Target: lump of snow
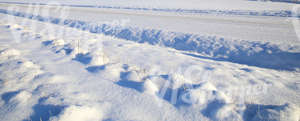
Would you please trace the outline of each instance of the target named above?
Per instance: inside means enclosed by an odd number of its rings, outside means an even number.
[[[141,75],[136,71],[129,71],[126,76],[126,78],[125,76],[126,80],[135,81],[136,82],[140,82],[142,79]]]
[[[143,91],[146,93],[154,95],[159,91],[158,87],[150,80],[146,80],[143,85]]]
[[[37,67],[37,65],[36,65],[30,61],[26,61],[22,63],[23,66],[28,68]]]
[[[223,93],[218,91],[213,85],[208,82],[206,83],[205,83],[198,88],[193,90],[188,91],[187,93],[182,96],[184,97],[182,97],[185,102],[189,102],[193,104],[200,105],[205,105],[210,103],[214,101],[216,101],[224,103],[229,103],[231,102],[229,98],[224,94]]]
[[[91,54],[92,58],[91,63],[89,64],[94,65],[104,65],[108,63],[109,63],[109,59],[103,51],[99,51],[95,52]]]
[[[21,92],[14,97],[13,100],[16,101],[20,102],[20,104],[26,105],[28,100],[32,97],[32,94],[26,91],[23,91]]]
[[[19,56],[20,55],[20,51],[17,51],[19,50],[8,48],[10,49],[5,49],[1,51],[0,52],[0,57],[4,57],[13,56]]]
[[[11,30],[12,29],[21,30],[22,28],[23,27],[17,24],[12,24],[14,25],[10,25]]]
[[[62,114],[57,118],[53,118],[50,120],[55,121],[98,121],[102,120],[102,113],[98,108],[85,106],[71,106],[67,108],[66,108]]]
[[[119,66],[121,65],[115,64],[110,64],[106,65],[104,70],[103,70],[100,72],[104,74],[104,76],[114,79],[112,80],[120,80],[120,74],[122,70],[123,72],[123,69]]]
[[[183,75],[179,74],[173,74],[169,77],[172,83],[173,88],[178,88],[185,84],[190,83],[191,85],[192,82],[186,79],[185,78]]]
[[[62,39],[54,39],[52,42],[53,46],[61,46],[65,45],[65,41]]]

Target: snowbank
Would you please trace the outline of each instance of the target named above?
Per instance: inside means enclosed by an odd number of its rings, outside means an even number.
[[[63,25],[82,30],[87,30],[92,33],[99,33],[107,35],[140,43],[147,43],[153,45],[157,45],[176,49],[177,50],[184,51],[185,54],[199,58],[204,58],[211,59],[219,61],[226,61],[253,66],[275,69],[284,70],[294,70],[300,67],[298,60],[300,59],[300,53],[290,52],[292,48],[298,48],[289,45],[289,47],[282,47],[278,45],[270,43],[242,40],[234,40],[216,36],[199,35],[186,33],[175,32],[171,32],[159,30],[149,29],[144,29],[131,27],[127,27],[113,26],[107,24],[103,24],[99,25],[82,21],[72,20],[62,20],[58,18],[49,18],[40,16],[36,16],[20,12],[14,12],[0,9],[0,13],[10,14],[15,16],[24,17],[36,20],[45,22],[49,22],[55,24]],[[109,59],[105,57],[105,53],[103,53],[93,59],[93,63],[99,64],[103,64],[108,63]],[[93,58],[89,55],[83,53],[82,56],[89,58]],[[282,61],[282,58],[285,58],[285,61]]]
[[[65,109],[63,113],[57,118],[54,118],[50,120],[52,121],[98,121],[102,120],[102,114],[100,110],[94,107],[80,106],[69,106],[69,107]]]
[[[224,56],[235,57],[229,54],[235,52],[237,57],[243,57],[247,59],[254,54],[269,54],[271,55],[281,50],[278,45],[271,45],[264,43],[246,42],[248,41],[238,42],[215,37],[211,37],[181,33],[167,32],[155,30],[150,31],[137,28],[113,28],[111,34],[106,27],[105,32],[115,36],[129,37],[129,40],[144,43],[148,43],[152,45],[140,44],[110,37],[105,38],[105,45],[110,56],[121,56],[126,59],[115,61],[98,61],[97,57],[108,54],[101,49],[103,43],[100,38],[96,45],[95,40],[82,40],[68,39],[61,37],[49,38],[41,43],[40,40],[29,40],[36,42],[32,47],[26,47],[32,43],[18,43],[19,50],[3,49],[0,54],[0,86],[1,100],[0,115],[3,120],[50,120],[54,121],[79,120],[141,120],[145,121],[164,120],[203,120],[208,119],[216,121],[222,120],[227,121],[244,120],[248,121],[265,120],[271,116],[278,117],[279,112],[295,121],[299,120],[299,109],[291,105],[281,105],[270,106],[254,104],[245,106],[236,104],[228,95],[224,94],[225,90],[229,90],[235,87],[242,88],[249,85],[269,84],[283,93],[277,97],[266,98],[268,103],[274,100],[281,101],[292,101],[297,98],[297,89],[292,90],[284,83],[297,81],[297,72],[284,72],[258,68],[237,64],[219,62],[211,60],[197,59],[183,54],[195,51],[200,57],[201,52],[205,57],[220,58]],[[172,70],[178,70],[177,66],[187,68],[191,65],[198,66],[201,70],[214,72],[214,78],[202,83],[193,83],[184,76]],[[147,36],[153,36],[152,40],[140,36],[140,31],[147,31]],[[88,30],[94,33],[101,33],[102,28],[95,28]],[[148,71],[160,65],[162,69],[155,72]],[[289,55],[287,59],[297,60],[298,55]],[[13,59],[3,58],[7,56],[17,57]],[[15,54],[24,49],[24,54]],[[124,33],[118,31],[124,29],[129,30]],[[83,45],[76,51],[78,43]],[[165,46],[170,48],[157,47],[153,45]],[[285,95],[290,93],[288,99],[285,99]],[[258,110],[264,113],[257,115]],[[182,51],[169,50],[173,48]],[[156,43],[157,38],[162,41]],[[197,42],[201,44],[188,44]],[[263,61],[269,60],[262,57]],[[256,60],[252,58],[248,62]],[[280,85],[272,84],[280,82]],[[102,107],[102,103],[108,104]],[[133,63],[127,60],[132,59]],[[276,95],[276,92],[269,92]],[[158,106],[163,103],[163,107]],[[62,28],[60,25],[55,27]],[[97,106],[100,102],[101,107]],[[44,71],[48,73],[40,73]]]

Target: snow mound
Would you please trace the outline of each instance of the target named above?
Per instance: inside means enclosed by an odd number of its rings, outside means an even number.
[[[65,43],[66,42],[62,39],[55,39],[52,41],[52,45],[55,46],[63,46]]]
[[[126,76],[125,78],[128,80],[138,82],[140,82],[142,78],[140,74],[136,71],[129,71]]]
[[[201,87],[197,88],[199,89],[202,89],[210,91],[217,90],[216,87],[212,84],[208,82],[203,82],[205,83],[202,83]]]
[[[156,95],[157,94],[159,90],[157,86],[150,80],[146,80],[143,85],[143,90],[144,92],[149,94]]]
[[[23,27],[17,24],[7,24],[7,27],[11,29],[17,30],[21,30]]]
[[[20,51],[19,51],[15,49],[9,48],[10,49],[5,49],[1,51],[0,52],[0,57],[4,57],[15,56],[19,56],[21,54]]]
[[[225,96],[225,94],[216,90],[216,89],[213,85],[208,82],[206,82],[198,88],[193,90],[188,91],[186,96],[190,98],[187,102],[191,101],[193,104],[200,105],[205,105],[215,101],[216,101],[226,104],[224,103],[229,103],[231,102],[229,98]]]
[[[90,65],[104,65],[109,63],[109,59],[107,55],[102,51],[93,51],[93,53],[91,53],[91,57],[92,57]]]
[[[94,107],[82,106],[71,106],[67,108],[66,108],[62,114],[57,118],[52,118],[52,120],[50,121],[98,121],[102,120],[102,114],[100,110]]]
[[[56,39],[53,39],[49,40],[43,41],[43,45],[46,46],[50,47],[55,53],[60,53],[64,55],[69,55],[74,58],[73,59],[78,61],[81,63],[88,65],[95,66],[99,66],[104,65],[109,63],[110,61],[109,57],[108,57],[100,47],[100,50],[97,46],[95,47],[85,46],[89,44],[88,43],[82,42],[79,41],[81,40],[72,40]],[[91,41],[96,42],[96,40],[93,40]]]
[[[132,65],[128,66],[130,65],[124,65],[126,66],[122,68],[126,70],[124,73],[124,77],[123,79],[136,82],[141,82],[146,80],[145,77],[146,75],[147,77],[147,70],[145,69],[141,69],[140,66]]]
[[[22,67],[23,66],[27,68],[31,68],[38,67],[37,65],[30,61],[26,61],[22,63]]]
[[[66,44],[67,42],[65,40],[61,39],[48,39],[46,40],[45,40],[42,42],[44,46],[50,47],[52,50],[53,51],[56,53],[60,53],[64,55],[66,55],[71,54],[71,53],[73,50],[74,46],[70,46],[70,44]]]
[[[173,74],[170,74],[171,76],[170,75],[169,80],[171,80],[172,87],[175,88],[180,88],[182,85],[187,84],[192,84],[192,82],[184,77],[183,75],[179,74],[175,74],[177,73]]]
[[[30,92],[24,91],[22,91],[14,97],[13,100],[15,100],[19,102],[21,103],[19,104],[26,105],[28,100],[31,100],[29,99],[33,96],[32,95]]]
[[[208,82],[207,82],[200,84],[200,86],[194,89],[189,90],[184,94],[183,94],[181,98],[182,98],[183,102],[190,104],[194,107],[196,108],[200,108],[203,115],[215,121],[241,121],[242,119],[240,112],[242,112],[244,106],[238,106],[233,103],[230,98],[220,91],[212,84]]]
[[[20,90],[24,88],[24,85],[26,85],[37,79],[37,77],[43,73],[44,73],[44,71],[40,69],[40,66],[26,59],[19,57],[21,56],[19,50],[18,50],[10,48],[4,50],[0,52],[0,69],[1,69],[0,73],[1,79],[4,82],[5,86],[4,86],[7,92],[12,91]],[[20,100],[24,100],[22,99],[28,96],[25,91],[24,93],[20,93]],[[36,84],[30,84],[30,88],[28,89],[34,88],[39,83],[34,83]],[[14,57],[13,59],[9,59],[10,57]],[[4,58],[7,57],[8,55],[8,58]]]
[[[66,77],[64,76],[58,75],[54,75],[49,77],[48,76],[48,80],[47,83],[52,84],[56,84],[65,83],[70,81],[70,79],[66,79]]]
[[[106,66],[105,64],[105,69],[104,69],[99,72],[104,73],[105,73],[104,77],[105,76],[112,78],[114,80],[120,80],[120,74],[123,70],[119,64],[107,64]]]

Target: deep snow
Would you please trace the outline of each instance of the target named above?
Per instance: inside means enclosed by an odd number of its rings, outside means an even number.
[[[215,35],[203,35],[144,28],[128,26],[112,26],[108,24],[94,24],[90,22],[79,20],[56,18],[26,14],[22,11],[12,12],[1,8],[0,39],[1,44],[0,49],[0,119],[12,121],[29,120],[37,121],[41,120],[62,121],[96,121],[100,120],[109,121],[127,121],[131,120],[154,121],[166,120],[175,121],[193,121],[197,120],[206,121],[262,121],[266,120],[283,121],[299,121],[300,114],[299,56],[300,49],[297,42],[281,44],[283,43],[246,40],[236,40]]]

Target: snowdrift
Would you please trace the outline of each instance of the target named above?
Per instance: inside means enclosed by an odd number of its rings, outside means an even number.
[[[182,51],[184,54],[200,58],[210,59],[220,61],[227,61],[235,63],[243,64],[265,68],[277,69],[282,70],[288,70],[293,71],[300,67],[300,52],[290,52],[289,49],[291,50],[296,47],[289,46],[287,51],[283,49],[279,45],[268,43],[259,42],[243,40],[233,40],[220,37],[216,36],[210,36],[194,34],[176,32],[162,31],[164,30],[147,29],[119,26],[114,26],[107,24],[98,24],[90,23],[82,21],[68,19],[64,20],[58,18],[46,17],[19,12],[11,11],[0,9],[0,13],[8,14],[20,17],[23,17],[40,21],[63,25],[91,32],[92,33],[99,33],[107,35],[140,43],[145,43],[172,48]]]

